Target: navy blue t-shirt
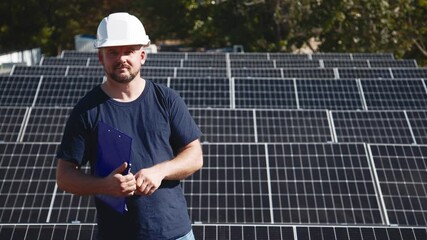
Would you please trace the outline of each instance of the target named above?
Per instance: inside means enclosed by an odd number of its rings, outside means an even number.
[[[101,121],[119,130],[132,137],[131,172],[135,174],[139,170],[173,158],[181,148],[200,137],[201,133],[190,114],[183,100],[175,91],[162,85],[148,81],[142,94],[135,101],[124,103],[113,100],[98,86],[88,93],[74,108],[67,122],[62,141],[56,157],[73,162],[80,166],[90,163],[92,172],[96,163],[97,141],[97,123]],[[98,226],[100,239],[173,239],[184,235],[192,229],[188,214],[186,201],[179,181],[168,181],[164,180],[159,189],[150,196],[143,196],[135,195],[126,199],[128,211],[123,215],[116,212],[95,198],[98,218]]]

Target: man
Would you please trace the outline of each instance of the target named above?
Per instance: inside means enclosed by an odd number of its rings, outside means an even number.
[[[144,48],[149,45],[149,39],[142,24],[136,17],[126,13],[113,13],[101,21],[98,27],[96,44],[99,60],[103,66],[107,80],[89,92],[74,108],[67,122],[60,148],[57,154],[58,159],[56,176],[58,187],[68,192],[79,195],[107,195],[126,198],[127,210],[122,213],[115,210],[95,196],[95,202],[97,210],[99,239],[194,239],[188,214],[185,198],[179,182],[201,168],[203,164],[202,152],[199,140],[201,134],[183,101],[174,91],[164,86],[143,79],[140,74],[140,70],[146,59]],[[125,161],[107,176],[103,177],[95,176],[94,171],[97,161],[97,127],[100,121],[132,137],[131,158],[131,168],[129,173],[125,173],[129,166]],[[80,171],[80,167],[89,162],[91,167],[91,175]]]

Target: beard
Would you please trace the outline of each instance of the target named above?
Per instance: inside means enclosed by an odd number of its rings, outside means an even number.
[[[136,69],[133,69],[131,66],[119,63],[118,65],[117,63],[111,71],[107,72],[107,75],[113,80],[118,83],[128,83],[135,79],[138,74],[139,74],[140,68]],[[122,68],[126,68],[127,70],[127,72],[123,72]]]

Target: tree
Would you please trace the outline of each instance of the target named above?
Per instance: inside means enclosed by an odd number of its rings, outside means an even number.
[[[188,47],[201,48],[219,48],[239,44],[244,45],[246,51],[291,51],[305,44],[309,46],[310,39],[315,39],[321,43],[320,47],[312,50],[326,52],[391,52],[398,58],[416,58],[420,64],[427,65],[427,0],[380,0],[376,1],[364,0],[343,0],[339,1],[329,0],[267,0],[148,0],[144,1],[120,0],[113,1],[105,0],[13,0],[0,1],[0,52],[38,47],[47,55],[57,55],[64,49],[73,49],[75,35],[85,33],[94,34],[101,18],[112,12],[127,11],[141,19],[153,43],[171,39],[180,41]]]

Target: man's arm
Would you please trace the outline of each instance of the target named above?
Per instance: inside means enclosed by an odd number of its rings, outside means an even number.
[[[203,166],[203,157],[201,145],[199,140],[197,139],[182,148],[178,155],[172,159],[141,170],[135,174],[137,190],[140,194],[147,195],[151,195],[154,191],[158,189],[161,184],[162,180],[181,180],[186,178],[191,175],[198,170]]]
[[[80,170],[76,164],[62,159],[58,159],[56,174],[57,183],[59,188],[67,192],[79,195],[85,195],[106,194],[114,196],[132,196],[136,188],[135,182],[136,184],[135,178],[131,173],[124,176],[121,173],[128,167],[126,162],[113,171],[111,174],[104,178],[99,178],[85,173]]]

